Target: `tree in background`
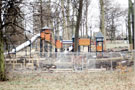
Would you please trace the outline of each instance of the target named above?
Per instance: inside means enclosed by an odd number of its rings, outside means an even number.
[[[74,48],[74,52],[77,52],[78,50],[78,44],[79,32],[80,24],[82,16],[82,12],[83,4],[83,0],[79,0],[79,7],[78,12],[77,21],[75,33],[75,39]]]
[[[66,30],[68,30],[66,26],[67,25],[66,22],[66,15],[64,7],[65,7],[65,1],[63,0],[61,0],[62,13],[62,17],[63,25],[62,24],[63,28],[63,39],[68,40],[68,31]]]
[[[21,21],[23,20],[19,18],[23,18],[19,8],[19,4],[23,1],[21,0],[10,0],[6,1],[4,0],[0,0],[0,17],[1,15],[0,20],[0,80],[2,81],[7,80],[6,75],[5,65],[4,54],[4,46],[6,41],[4,40],[7,39],[10,35],[10,39],[14,40],[15,38],[16,40],[15,35],[16,34],[18,35],[21,34],[23,33],[19,31],[23,29],[22,23],[21,25],[19,24],[23,22]],[[12,34],[14,38],[11,38]],[[9,42],[8,44],[10,44]]]
[[[104,37],[104,49],[106,49],[106,36],[105,23],[105,13],[104,4],[104,0],[100,0],[100,29]]]
[[[5,68],[4,55],[4,42],[3,39],[4,41],[3,32],[3,27],[2,16],[1,18],[2,14],[2,0],[0,0],[0,80],[2,81],[6,80]]]
[[[86,13],[84,13],[86,16],[85,20],[86,24],[85,22],[86,28],[86,37],[88,37],[88,10],[90,3],[91,0],[86,0],[85,3],[86,3],[85,6]]]
[[[133,9],[133,5],[131,0],[128,0],[129,7],[128,8],[128,35],[129,39],[128,37],[129,40],[130,50],[134,49],[133,48],[132,35],[133,30],[132,32],[133,28],[134,30],[134,25],[135,24],[131,23],[131,19],[133,23],[134,18],[133,20],[133,14],[134,10]],[[131,26],[132,26],[132,27],[131,28]]]
[[[121,22],[118,22],[122,19],[121,18],[123,19],[127,17],[125,17],[127,13],[126,14],[127,10],[121,9],[119,6],[121,5],[115,5],[115,8],[113,2],[110,0],[105,0],[105,5],[104,3],[105,9],[105,26],[107,39],[111,40],[111,41],[116,39],[116,33],[118,33],[118,27],[122,25]]]
[[[81,26],[80,32],[81,30],[81,37],[85,38],[83,37],[88,38],[88,27],[89,27],[88,23],[88,19],[89,13],[88,15],[89,6],[91,2],[91,0],[85,0],[83,5],[82,18],[80,28]]]
[[[100,29],[104,36],[106,36],[105,25],[105,15],[104,4],[104,0],[100,0]]]
[[[5,6],[4,15],[4,20],[3,18],[4,23],[9,23],[10,21],[10,24],[4,27],[5,31],[3,34],[6,35],[6,38],[3,39],[6,41],[7,45],[7,47],[10,46],[12,46],[11,49],[17,45],[19,45],[25,41],[24,32],[24,25],[23,23],[24,19],[24,15],[22,11],[21,10],[20,5],[22,1],[23,0],[17,1],[19,0],[9,0],[11,1],[7,1],[7,6],[5,3],[4,8]]]

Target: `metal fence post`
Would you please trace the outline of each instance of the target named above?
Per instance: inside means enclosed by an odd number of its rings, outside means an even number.
[[[111,71],[113,71],[112,59],[111,60]]]
[[[89,54],[91,53],[87,53],[86,56],[86,70],[88,70],[88,54]]]

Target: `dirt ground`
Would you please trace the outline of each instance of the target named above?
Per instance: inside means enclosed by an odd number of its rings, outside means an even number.
[[[26,73],[20,72],[22,73],[10,73],[9,76],[11,78],[13,78],[8,81],[4,82],[0,82],[0,90],[135,90],[135,73],[133,72],[122,73],[116,72],[79,72],[74,73],[72,72],[54,73],[36,72],[30,72]]]

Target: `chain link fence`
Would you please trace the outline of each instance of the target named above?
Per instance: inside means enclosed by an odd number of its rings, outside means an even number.
[[[133,63],[132,64],[134,65],[133,68],[135,72],[135,51],[134,49],[132,53],[134,54],[132,55]]]
[[[47,52],[42,54],[42,57],[39,52],[38,54],[37,52],[31,53],[31,56],[26,55],[22,53],[18,54],[16,54],[16,58],[14,55],[11,55],[10,59],[9,57],[5,57],[6,59],[7,68],[9,65],[11,70],[11,67],[13,70],[18,69],[27,69],[40,70],[44,71],[51,70],[63,70],[78,71],[95,70],[103,70],[107,71],[120,70],[127,71],[131,70],[132,72],[135,68],[134,65],[135,55],[135,51],[131,52],[96,52],[98,53],[93,52],[85,53],[79,52],[75,53],[71,52],[61,52],[53,53]]]

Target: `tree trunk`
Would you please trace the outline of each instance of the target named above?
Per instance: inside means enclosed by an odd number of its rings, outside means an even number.
[[[3,33],[1,28],[0,30],[0,80],[2,81],[6,80],[5,68],[4,55],[4,51],[3,38]],[[2,26],[2,22],[1,13],[2,1],[0,0],[0,29]]]
[[[74,7],[74,5],[72,6],[73,12],[72,10],[73,15],[72,20],[72,38],[75,34],[75,24],[76,26],[75,21],[75,16],[76,18],[75,14],[76,16],[76,11]]]
[[[129,41],[130,49],[131,51],[133,47],[132,42],[131,27],[131,7],[132,3],[131,0],[129,0],[129,4],[128,15],[128,33]]]
[[[111,17],[111,22],[112,20],[111,24],[112,22],[111,31],[111,43],[114,39],[115,41],[115,31],[114,20],[114,16],[112,12]]]
[[[5,69],[4,55],[3,53],[4,53],[3,47],[4,49],[3,41],[3,37],[2,30],[0,30],[0,80],[3,80],[1,81],[6,80]],[[1,22],[0,21],[0,23],[1,23]]]
[[[132,32],[133,34],[132,43],[131,47],[132,45],[132,49],[134,49],[135,48],[134,45],[134,38],[133,40],[134,36],[134,5],[131,1],[131,7],[132,19]]]
[[[70,22],[70,18],[69,20],[70,12],[70,0],[67,0],[67,31],[68,37],[66,38],[71,39],[72,35],[71,36],[72,31],[71,33]]]
[[[43,24],[43,4],[42,0],[40,0],[40,21],[41,25],[40,23],[40,29],[44,27]],[[48,25],[47,24],[47,26],[48,26]]]
[[[83,4],[83,0],[79,0],[79,8],[78,12],[77,21],[75,33],[75,39],[74,52],[77,52],[78,50],[78,43],[79,33],[80,23],[82,16],[82,10]]]
[[[88,39],[88,0],[86,0],[86,36]]]
[[[66,24],[65,14],[64,9],[64,0],[61,0],[62,13],[63,23],[63,39],[68,40],[68,36]]]
[[[100,29],[104,37],[104,51],[106,48],[106,36],[105,23],[105,15],[104,4],[104,0],[100,0],[100,16],[101,14],[100,21]]]

